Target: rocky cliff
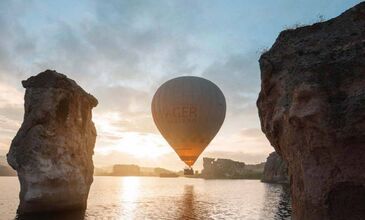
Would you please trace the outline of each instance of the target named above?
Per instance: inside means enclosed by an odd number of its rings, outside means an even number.
[[[54,211],[73,209],[85,209],[90,186],[93,180],[93,165],[92,158],[94,145],[96,137],[96,131],[92,120],[92,108],[96,106],[98,102],[93,96],[87,93],[72,80],[62,74],[48,70],[21,82],[26,89],[25,98],[25,109],[24,120],[18,132],[12,142],[7,157],[8,162],[17,172],[21,187],[20,196],[19,213]]]
[[[201,173],[204,178],[238,178],[242,175],[245,167],[245,163],[241,162],[234,161],[229,159],[221,159],[207,158],[203,158],[203,168],[202,173]]]
[[[293,218],[297,220],[356,219],[365,219],[365,83],[365,3],[361,3],[337,17],[328,21],[281,32],[271,49],[260,56],[261,80],[261,90],[257,103],[262,129],[274,148],[288,163],[288,168],[291,179],[291,189],[293,212]]]
[[[289,183],[289,179],[287,171],[287,167],[286,163],[282,159],[276,152],[272,152],[268,157],[266,161],[263,173],[263,176],[261,180],[262,182],[273,183],[278,183],[287,184]]]
[[[262,174],[262,168],[260,171],[259,168],[263,166],[261,164],[257,165],[246,165],[245,163],[231,160],[229,159],[221,159],[207,158],[203,158],[203,169],[201,173],[201,176],[206,179],[260,179]]]

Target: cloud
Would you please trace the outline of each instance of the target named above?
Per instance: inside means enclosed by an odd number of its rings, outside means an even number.
[[[30,5],[29,2],[23,4],[23,3],[12,1],[2,1],[0,4],[1,11],[0,16],[0,30],[1,28],[0,37],[1,38],[0,45],[0,79],[1,81],[14,83],[14,78],[21,77],[25,75],[20,72],[25,69],[23,64],[27,56],[31,55],[34,51],[36,46],[35,45],[34,40],[27,32],[24,26],[21,24],[20,19],[25,12],[29,10],[26,8]]]
[[[257,83],[257,55],[251,52],[240,54],[227,54],[223,60],[219,58],[206,40],[212,40],[215,30],[211,28],[211,24],[201,20],[201,14],[209,15],[206,5],[192,1],[188,4],[168,1],[158,3],[150,1],[114,1],[102,2],[96,1],[91,4],[83,7],[91,13],[79,13],[69,6],[59,5],[60,8],[68,7],[66,15],[62,16],[56,12],[47,10],[47,4],[29,3],[26,8],[16,4],[6,5],[10,12],[20,7],[22,11],[16,18],[10,13],[0,19],[0,25],[6,32],[7,43],[1,43],[0,62],[5,62],[7,67],[0,74],[9,85],[6,90],[15,94],[3,97],[18,97],[7,101],[0,98],[0,110],[4,123],[0,128],[10,131],[1,140],[5,149],[16,130],[16,125],[20,125],[22,114],[22,95],[24,91],[20,86],[20,80],[49,68],[66,74],[99,99],[99,105],[94,110],[94,119],[98,133],[97,149],[112,149],[122,142],[126,132],[139,133],[139,137],[150,134],[159,135],[150,113],[150,104],[154,91],[166,80],[182,75],[201,75],[219,85],[226,94],[228,106],[226,125],[227,129],[223,129],[223,138],[215,140],[223,148],[227,145],[234,150],[241,150],[238,137],[233,137],[231,142],[223,142],[224,136],[238,136],[238,127],[254,126],[257,121],[254,109],[255,87]],[[35,9],[39,12],[36,17],[33,16]],[[243,120],[250,123],[242,125]],[[238,114],[245,114],[244,118]],[[17,100],[13,105],[11,101]]]
[[[256,128],[249,128],[245,129],[242,129],[240,132],[241,138],[244,139],[251,139],[249,140],[254,139],[252,140],[262,139],[260,138],[264,135],[262,131],[260,130],[262,129]]]
[[[101,86],[103,87],[98,87],[94,89],[93,93],[99,101],[99,105],[96,111],[118,111],[122,114],[130,114],[142,112],[149,112],[150,110],[151,94],[146,91],[138,90],[130,87],[124,86]],[[148,108],[145,107],[148,106]]]
[[[150,112],[151,108],[152,93],[125,86],[105,86],[96,88],[93,93],[99,99],[99,105],[94,111],[94,115],[97,117],[96,124],[98,128],[98,132],[103,136],[104,131],[102,126],[98,126],[99,118],[103,120],[113,129],[123,132],[124,131],[131,131],[143,133],[156,133],[157,131]]]
[[[6,117],[7,116],[0,115],[0,156],[1,154],[1,153],[6,151],[9,147],[12,139],[15,135],[17,131],[20,127],[20,125],[19,121],[12,120]]]
[[[213,80],[220,83],[221,86],[227,91],[234,93],[243,94],[248,93],[246,94],[256,93],[259,89],[259,85],[260,83],[258,75],[259,74],[258,55],[256,52],[251,51],[243,54],[235,54],[228,56],[225,60],[221,61],[217,61],[213,63],[203,72],[203,76]]]
[[[99,105],[94,111],[96,116],[104,116],[108,113],[115,114],[119,117],[102,119],[110,122],[108,131],[97,125],[102,143],[111,143],[121,135],[117,132],[130,131],[145,133],[157,132],[150,114],[150,103],[153,93],[148,89],[171,73],[178,74],[189,72],[195,69],[187,63],[188,56],[194,49],[185,35],[177,33],[169,27],[170,17],[161,18],[167,13],[160,10],[159,6],[154,6],[154,11],[147,5],[134,2],[94,2],[89,9],[92,13],[88,15],[80,13],[75,17],[67,13],[63,16],[47,9],[47,4],[41,5],[35,2],[24,5],[13,3],[1,3],[1,9],[7,13],[0,13],[0,24],[2,41],[0,43],[0,80],[8,84],[0,85],[0,112],[2,117],[1,131],[9,131],[9,127],[14,128],[13,124],[20,124],[23,112],[23,90],[20,83],[21,80],[49,68],[66,74],[99,99]],[[7,133],[0,141],[3,148],[8,147],[9,141],[16,133]],[[140,16],[139,11],[144,11],[145,16]],[[169,9],[175,9],[170,4]],[[57,5],[61,8],[68,6]],[[173,12],[168,16],[174,16]],[[157,21],[162,25],[156,25]],[[156,5],[151,2],[150,6]]]
[[[150,104],[153,94],[162,83],[172,78],[183,75],[193,75],[205,77],[218,85],[225,94],[227,101],[227,111],[225,123],[207,150],[219,153],[224,157],[233,157],[234,151],[245,160],[259,161],[264,158],[264,154],[272,151],[265,137],[259,131],[259,122],[255,103],[260,86],[257,48],[270,46],[284,26],[299,22],[308,23],[320,12],[329,19],[359,1],[350,1],[332,0],[296,2],[287,0],[281,2],[273,1],[252,3],[248,4],[244,1],[232,2],[228,4],[221,1],[178,1],[162,0],[100,1],[76,2],[66,1],[25,1],[0,1],[0,121],[0,153],[6,151],[23,117],[23,90],[20,81],[47,69],[54,69],[67,75],[99,99],[99,104],[93,111],[98,134],[97,150],[108,149],[112,152],[123,141],[128,140],[125,135],[133,131],[138,140],[159,134],[153,122],[150,112]],[[161,161],[179,166],[175,154],[166,154]],[[129,161],[127,157],[121,156],[121,160]]]
[[[23,114],[23,95],[15,88],[0,81],[0,151],[8,149],[12,138],[16,133],[20,126],[20,122],[22,118]]]

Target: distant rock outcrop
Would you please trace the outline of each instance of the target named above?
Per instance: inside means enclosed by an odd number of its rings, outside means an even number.
[[[241,162],[234,161],[229,159],[221,159],[207,158],[203,158],[203,165],[202,176],[205,178],[238,178],[242,175],[244,174],[245,163]]]
[[[282,159],[276,152],[272,152],[268,157],[266,161],[263,173],[263,176],[261,180],[262,182],[273,183],[277,183],[288,184],[289,180],[287,171],[287,167],[286,163]]]
[[[8,162],[17,172],[21,187],[18,213],[44,212],[77,209],[85,209],[90,186],[93,180],[93,165],[92,158],[96,135],[96,130],[92,121],[92,108],[98,104],[97,100],[91,95],[87,93],[72,80],[55,71],[48,70],[21,82],[26,89],[25,98],[25,109],[24,120],[19,131],[13,140],[7,158]]]
[[[325,22],[281,32],[271,49],[263,54],[260,59],[261,77],[261,91],[257,103],[262,129],[272,145],[288,164],[288,168],[291,181],[291,188],[293,212],[293,219],[300,220],[316,220],[365,219],[365,40],[365,1],[345,12],[338,17]]]
[[[118,164],[113,166],[113,170],[112,175],[119,176],[140,176],[141,172],[140,171],[140,167],[136,165],[130,165]]]
[[[262,174],[262,170],[257,170],[262,166],[261,164],[257,165],[247,165],[243,162],[234,161],[229,159],[219,159],[207,158],[203,158],[203,169],[201,175],[204,179],[247,179],[245,178],[252,179],[260,179]]]

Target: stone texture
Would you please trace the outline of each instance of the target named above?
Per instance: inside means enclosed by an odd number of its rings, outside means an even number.
[[[93,180],[93,165],[92,158],[96,135],[96,131],[92,119],[92,108],[98,104],[97,100],[91,95],[87,93],[72,80],[62,74],[48,70],[21,82],[26,89],[24,121],[12,142],[7,156],[8,164],[17,171],[21,187],[18,213],[24,213],[56,211],[75,209],[85,209],[90,186]]]
[[[203,158],[203,169],[200,176],[206,179],[261,179],[263,171],[264,163],[251,165],[247,164],[243,162],[234,161],[229,159],[223,159],[217,158],[219,159],[209,158]]]
[[[276,152],[272,152],[268,157],[266,161],[263,173],[263,176],[261,180],[262,182],[273,183],[287,184],[289,183],[289,179],[287,171],[287,167],[286,163],[282,159]]]
[[[262,55],[260,59],[261,77],[261,90],[257,103],[262,129],[272,145],[288,164],[291,181],[291,188],[293,211],[293,218],[298,220],[355,219],[365,219],[365,63],[365,3],[361,3],[337,17],[328,21],[281,32],[271,49]]]
[[[245,163],[241,162],[234,161],[229,159],[222,159],[206,158],[207,157],[203,158],[203,164],[202,177],[207,179],[214,178],[238,178],[242,175],[244,174],[245,167]]]

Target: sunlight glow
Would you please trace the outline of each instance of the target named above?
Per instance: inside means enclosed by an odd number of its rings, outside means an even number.
[[[121,188],[122,188],[120,200],[122,205],[121,208],[123,209],[120,211],[124,214],[120,215],[123,216],[123,219],[133,219],[136,211],[139,194],[140,178],[136,177],[125,177],[121,178]]]
[[[128,127],[123,127],[119,125],[116,125],[115,121],[121,121],[121,117],[118,113],[112,112],[101,115],[95,114],[94,121],[98,131],[98,135],[96,147],[95,151],[98,153],[106,154],[113,151],[118,151],[122,152],[127,153],[138,158],[142,158],[155,159],[164,154],[170,153],[172,151],[167,142],[163,139],[161,135],[152,133],[143,132],[129,131]]]
[[[16,88],[10,85],[0,82],[0,107],[12,106],[13,107],[15,106],[21,108],[23,107],[23,102],[24,94],[16,89]]]

